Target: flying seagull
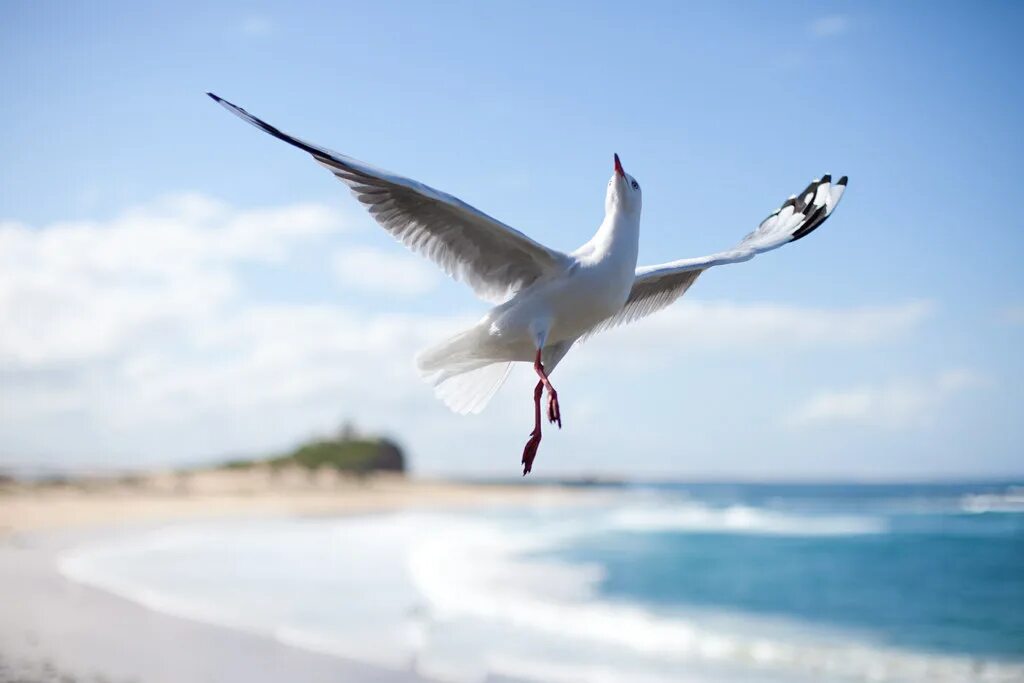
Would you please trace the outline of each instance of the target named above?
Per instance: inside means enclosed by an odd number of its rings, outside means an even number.
[[[420,353],[416,360],[419,371],[449,408],[458,413],[479,413],[504,382],[513,362],[531,362],[539,380],[533,392],[534,428],[521,456],[524,474],[529,474],[541,440],[541,398],[547,391],[547,420],[562,425],[558,395],[550,380],[551,373],[576,341],[607,329],[640,319],[668,306],[686,292],[700,274],[711,267],[741,262],[809,235],[829,217],[847,188],[846,175],[833,184],[830,174],[812,181],[801,193],[790,197],[732,249],[704,256],[637,268],[642,191],[636,179],[625,172],[617,154],[605,198],[605,216],[593,238],[569,254],[545,246],[455,197],[411,179],[396,175],[289,135],[214,94],[207,94],[229,111],[275,137],[305,151],[339,178],[385,230],[411,249],[431,259],[452,278],[467,283],[480,298],[496,304],[476,325]]]

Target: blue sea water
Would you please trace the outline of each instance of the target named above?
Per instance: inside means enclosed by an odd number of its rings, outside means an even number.
[[[534,681],[738,682],[867,681],[1024,681],[1024,486],[1006,483],[948,485],[851,485],[675,484],[592,487],[581,502],[444,513],[414,511],[346,519],[291,519],[176,525],[71,551],[60,561],[64,574],[168,612],[265,633],[292,645],[417,671],[447,682],[480,681],[495,675]]]
[[[560,551],[564,558],[601,564],[606,575],[600,587],[604,596],[618,600],[724,609],[743,613],[778,616],[857,631],[873,641],[937,652],[1012,658],[1024,657],[1024,495],[1012,502],[1003,486],[832,486],[708,485],[660,487],[666,498],[709,503],[735,522],[733,529],[706,529],[700,534],[686,519],[687,514],[666,504],[660,523],[656,511],[638,525],[643,531],[615,529],[579,538]],[[793,520],[793,528],[763,522],[769,518]],[[762,519],[761,529],[755,528],[754,519]]]

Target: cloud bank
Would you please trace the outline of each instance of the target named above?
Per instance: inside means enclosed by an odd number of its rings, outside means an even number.
[[[414,353],[468,324],[486,309],[401,313],[396,302],[435,292],[443,280],[430,264],[403,252],[361,244],[344,214],[317,203],[245,210],[199,194],[179,194],[134,207],[106,221],[78,221],[35,226],[0,221],[0,454],[0,463],[146,465],[273,450],[351,417],[369,428],[397,429],[437,466],[475,435],[488,440],[517,437],[523,426],[509,417],[507,406],[530,407],[513,380],[509,397],[477,419],[449,415],[414,373]],[[601,364],[669,368],[681,355],[722,354],[754,364],[794,350],[874,348],[911,335],[933,314],[929,302],[842,309],[687,300],[636,325],[600,335],[575,352],[558,372],[579,387],[580,420],[619,400],[591,371]],[[273,268],[289,280],[322,269],[322,282],[329,290],[332,281],[353,297],[271,297],[246,274],[254,268]],[[823,398],[801,412],[805,423],[848,414],[873,415],[880,410],[873,394],[866,399]],[[373,306],[358,306],[367,295],[379,297]]]
[[[875,427],[889,429],[917,428],[931,425],[938,419],[940,412],[950,402],[969,390],[984,386],[988,381],[981,375],[969,369],[953,369],[925,379],[893,381],[877,385],[869,385],[843,390],[826,391],[813,396],[791,416],[791,424],[798,426],[828,426],[847,425]]]

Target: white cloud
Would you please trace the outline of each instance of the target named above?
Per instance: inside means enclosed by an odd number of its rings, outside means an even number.
[[[919,301],[893,305],[836,309],[774,304],[738,304],[726,302],[705,302],[683,299],[680,303],[631,325],[609,331],[586,343],[587,352],[598,362],[606,362],[613,357],[617,363],[656,364],[685,352],[726,353],[735,356],[772,357],[797,351],[804,352],[808,349],[869,346],[893,342],[907,337],[932,315],[935,306],[930,302]]]
[[[941,409],[950,401],[966,391],[987,384],[984,377],[970,370],[958,369],[944,372],[934,377],[922,380],[900,380],[877,386],[865,386],[844,390],[823,392],[811,398],[790,417],[790,424],[796,426],[821,425],[827,426],[845,424],[893,428],[919,427],[933,424]]]
[[[809,28],[812,35],[822,38],[837,36],[845,33],[851,28],[851,21],[849,17],[845,15],[829,15],[812,21]]]
[[[154,458],[169,460],[279,447],[349,415],[370,426],[402,424],[434,400],[411,366],[414,352],[470,322],[454,316],[418,316],[372,313],[313,303],[275,303],[248,292],[241,266],[269,264],[282,271],[307,269],[308,261],[296,261],[298,249],[329,242],[348,225],[338,212],[320,205],[300,204],[271,209],[241,210],[200,195],[173,196],[129,210],[107,221],[83,221],[34,227],[12,222],[0,223],[0,428],[0,461],[94,462],[109,455],[120,465]],[[403,259],[357,249],[352,251],[359,261],[407,271]],[[322,250],[324,275],[330,273],[330,250]],[[405,288],[427,284],[405,277]]]
[[[435,288],[440,281],[440,274],[436,267],[421,257],[407,253],[387,251],[369,247],[350,247],[337,252],[334,257],[333,263],[335,276],[342,284],[366,291],[407,296],[423,294]]]
[[[109,356],[162,329],[166,332],[209,318],[238,296],[238,283],[233,269],[242,261],[282,263],[294,244],[342,228],[343,221],[336,211],[319,205],[303,204],[271,209],[239,210],[200,195],[184,194],[164,198],[150,205],[132,208],[110,221],[57,223],[39,229],[15,223],[0,223],[0,362],[6,367],[39,367],[64,362]]]

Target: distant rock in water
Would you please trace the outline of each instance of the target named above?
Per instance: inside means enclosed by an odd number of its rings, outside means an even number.
[[[385,471],[404,473],[406,468],[406,460],[402,448],[390,439],[356,434],[354,429],[346,425],[336,437],[318,439],[302,444],[288,454],[261,460],[234,460],[225,464],[226,468],[239,469],[264,464],[277,468],[297,466],[312,470],[330,468],[343,472],[359,474]]]

